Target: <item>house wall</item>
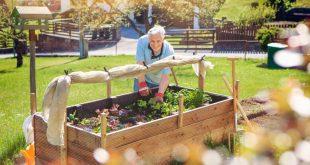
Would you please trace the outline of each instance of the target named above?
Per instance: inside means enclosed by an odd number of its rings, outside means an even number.
[[[62,12],[66,11],[70,9],[70,0],[61,0],[61,12]]]

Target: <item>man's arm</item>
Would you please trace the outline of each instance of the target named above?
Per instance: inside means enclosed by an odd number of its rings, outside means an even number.
[[[155,98],[157,102],[163,102],[164,93],[167,88],[169,84],[169,74],[162,74],[161,76],[161,80],[159,84],[159,88],[158,93],[155,94]]]
[[[164,94],[164,93],[167,88],[169,84],[169,74],[162,74],[161,76],[161,80],[159,84],[159,88],[158,93],[160,93]]]
[[[145,75],[144,74],[137,77],[138,78],[138,82],[145,82]],[[139,64],[144,66],[143,61],[137,61],[137,64]]]
[[[150,91],[145,80],[145,74],[144,74],[142,75],[141,75],[137,77],[138,81],[139,93],[141,96],[145,96],[149,95]],[[143,62],[144,61],[137,61],[137,64],[144,65]]]

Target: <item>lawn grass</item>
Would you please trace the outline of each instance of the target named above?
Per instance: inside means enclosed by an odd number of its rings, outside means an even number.
[[[16,63],[16,59],[0,59],[0,121],[2,121],[0,129],[0,164],[9,158],[26,145],[22,139],[22,132],[21,128],[23,121],[29,114],[29,58],[24,58],[24,66],[20,68],[15,68]],[[45,89],[50,81],[56,76],[63,75],[65,69],[71,69],[74,71],[80,71],[103,70],[103,66],[109,68],[126,64],[135,63],[133,56],[109,56],[105,57],[92,57],[84,60],[80,60],[76,57],[48,58],[36,58],[38,108],[41,112],[42,100]],[[281,79],[289,77],[298,79],[302,82],[309,86],[310,82],[310,77],[305,72],[297,70],[272,70],[257,66],[267,62],[264,60],[239,60],[236,67],[237,73],[237,77],[240,81],[240,98],[247,98],[253,96],[260,90],[278,87]],[[106,86],[103,84],[73,84],[70,89],[68,105],[71,105],[106,97]],[[228,95],[227,90],[221,78],[222,73],[230,74],[230,63],[224,58],[208,58],[215,66],[214,70],[210,70],[207,74],[206,83],[206,90],[209,91]],[[190,65],[189,66],[177,67],[175,69],[180,85],[190,87],[197,87],[197,80]],[[132,79],[124,79],[112,81],[112,94],[117,95],[130,92],[132,91]]]
[[[251,3],[256,1],[258,0],[225,0],[225,2],[218,13],[216,14],[215,18],[220,19],[223,17],[225,17],[229,20],[233,21],[237,21],[238,20],[240,15],[245,12],[249,12],[249,8],[251,7]]]
[[[218,13],[216,14],[215,18],[220,19],[223,17],[225,17],[229,20],[234,21],[238,21],[239,18],[242,13],[247,13],[252,11],[250,11],[251,3],[253,2],[257,2],[257,0],[225,0],[225,2]],[[308,0],[297,0],[294,4],[293,2],[293,7],[310,7],[310,1]]]

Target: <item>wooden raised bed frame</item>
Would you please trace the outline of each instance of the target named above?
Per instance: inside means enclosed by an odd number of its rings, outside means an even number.
[[[178,115],[174,115],[163,118],[110,133],[107,133],[106,142],[106,149],[110,152],[117,152],[121,153],[128,148],[132,148],[136,150],[137,154],[143,158],[154,163],[161,163],[169,161],[171,157],[170,155],[174,146],[179,143],[186,144],[203,144],[203,140],[210,136],[215,141],[222,141],[227,138],[229,134],[234,132],[234,123],[235,117],[233,107],[233,99],[229,97],[212,93],[208,93],[212,98],[212,102],[192,110],[183,113],[182,127],[178,128]],[[77,127],[71,125],[67,125],[67,160],[68,164],[98,164],[93,157],[93,151],[101,146],[101,135],[85,131]],[[55,146],[48,143],[46,137],[47,121],[44,121],[43,117],[39,115],[34,115],[34,135],[36,163],[39,164],[53,163],[60,164],[60,146]],[[114,102],[121,105],[127,105],[133,102],[139,98],[138,93],[130,93],[113,97],[72,106],[67,108],[67,115],[76,111],[77,118],[84,117],[91,117],[96,115],[95,109],[109,108]],[[182,88],[175,86],[171,86],[168,88]]]

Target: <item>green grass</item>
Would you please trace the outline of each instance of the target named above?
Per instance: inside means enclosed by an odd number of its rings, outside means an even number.
[[[225,0],[225,2],[218,13],[216,14],[215,18],[222,19],[220,18],[225,17],[229,20],[233,21],[237,21],[238,20],[241,13],[245,12],[249,12],[249,7],[251,7],[251,3],[256,1],[258,0]]]
[[[22,133],[21,129],[23,121],[30,113],[29,96],[29,58],[24,58],[24,66],[20,68],[15,68],[16,63],[16,59],[0,59],[0,119],[1,123],[0,132],[0,160],[6,160],[19,151],[25,145],[22,137]],[[106,57],[93,57],[79,61],[76,57],[54,58],[36,58],[36,72],[38,104],[39,111],[41,111],[42,101],[45,89],[50,81],[56,76],[63,75],[65,69],[71,69],[74,71],[80,71],[103,70],[103,66],[109,68],[126,64],[135,63],[133,56],[110,56]],[[279,80],[288,77],[297,78],[309,86],[310,78],[306,73],[298,70],[271,70],[257,66],[265,62],[265,60],[246,60],[248,61],[239,60],[236,67],[237,73],[237,77],[240,81],[240,98],[246,98],[255,95],[259,90],[266,89],[270,89],[279,86]],[[75,84],[71,86],[68,105],[71,105],[106,97],[106,88],[105,84]],[[215,66],[214,70],[210,70],[207,74],[206,83],[206,90],[217,93],[228,94],[227,90],[221,78],[222,73],[230,74],[230,64],[225,58],[208,58]],[[191,66],[176,67],[175,69],[180,85],[190,87],[197,87],[197,80]],[[112,81],[112,94],[117,95],[132,91],[132,79],[124,79]]]
[[[223,17],[225,17],[229,20],[234,21],[238,21],[239,18],[242,13],[252,12],[250,10],[251,4],[252,2],[256,2],[259,0],[225,0],[225,2],[218,13],[216,14],[215,18],[220,19]],[[310,7],[310,1],[308,0],[297,0],[296,3],[293,4],[293,7]]]
[[[310,1],[308,0],[296,0],[296,3],[292,6],[297,7],[308,7],[309,9],[310,5]]]

